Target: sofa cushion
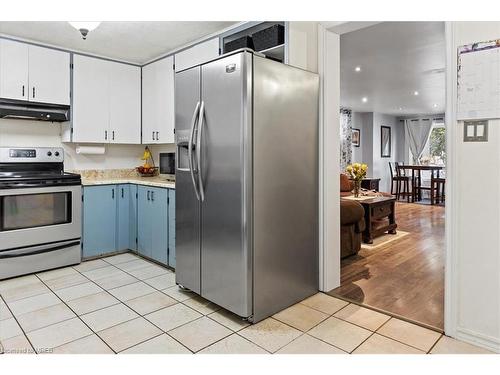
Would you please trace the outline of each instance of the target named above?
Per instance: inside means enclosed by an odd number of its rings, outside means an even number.
[[[356,224],[364,219],[364,208],[359,202],[352,200],[345,199],[341,199],[340,202],[341,225],[345,225]]]
[[[351,192],[353,189],[353,184],[351,180],[350,180],[348,176],[342,173],[341,175],[340,173],[340,191],[343,192]]]

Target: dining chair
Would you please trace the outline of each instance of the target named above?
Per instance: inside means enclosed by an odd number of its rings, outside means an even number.
[[[404,171],[399,168],[399,162],[389,162],[389,165],[391,177],[391,194],[396,196],[396,199],[399,201],[400,197],[407,198],[407,202],[410,202],[410,196],[411,194],[409,189],[409,185],[410,177],[405,175]]]
[[[446,178],[444,177],[434,177],[434,174],[432,174],[431,181],[431,188],[430,192],[431,198],[431,205],[437,204],[446,202],[445,201],[445,190]]]

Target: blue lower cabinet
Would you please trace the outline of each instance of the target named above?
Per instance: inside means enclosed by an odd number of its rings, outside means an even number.
[[[168,265],[174,268],[176,264],[175,261],[175,189],[169,189],[168,192],[169,197],[168,202],[169,200],[168,211],[168,245],[169,249],[168,256]]]
[[[145,186],[138,186],[137,191],[137,237],[138,241],[137,248],[138,253],[151,258],[152,256],[152,225],[151,204],[151,195],[150,188]]]
[[[83,256],[87,258],[117,251],[136,250],[139,254],[175,268],[175,190],[130,184],[121,184],[120,185],[84,186],[83,222]]]
[[[86,258],[105,254],[116,250],[117,200],[117,187],[114,185],[99,186],[84,187],[83,218],[83,257]]]
[[[151,206],[152,228],[152,258],[155,260],[164,264],[168,264],[168,189],[162,188],[151,188]]]

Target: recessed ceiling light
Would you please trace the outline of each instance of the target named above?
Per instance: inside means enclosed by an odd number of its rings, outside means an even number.
[[[418,91],[414,91],[414,95],[417,96],[419,95],[419,92]]]
[[[436,108],[439,106],[437,104],[433,104],[433,107]]]
[[[361,71],[361,67],[360,66],[356,66],[355,69],[356,72],[360,72]]]
[[[399,110],[402,111],[404,109],[401,107],[399,107]]]
[[[368,101],[367,97],[364,97],[361,99],[363,103],[366,103]]]

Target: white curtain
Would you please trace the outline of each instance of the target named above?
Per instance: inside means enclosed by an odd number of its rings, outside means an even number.
[[[410,119],[405,121],[405,136],[408,141],[409,147],[415,163],[420,164],[419,159],[424,149],[430,134],[432,127],[432,119]]]

